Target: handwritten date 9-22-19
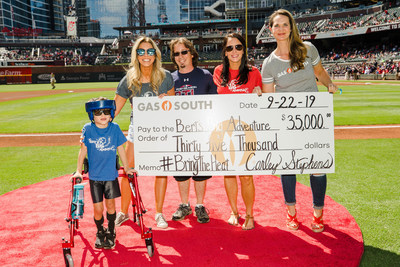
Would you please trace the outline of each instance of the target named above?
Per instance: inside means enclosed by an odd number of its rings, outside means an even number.
[[[275,97],[271,95],[267,97],[268,103],[267,109],[271,109],[278,108],[278,109],[285,108],[311,108],[315,102],[316,98],[314,95],[309,95],[305,96],[305,99],[297,99],[296,100],[294,96],[285,96]]]

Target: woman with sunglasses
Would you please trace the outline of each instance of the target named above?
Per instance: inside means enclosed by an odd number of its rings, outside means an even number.
[[[122,79],[117,87],[115,99],[116,105],[115,117],[117,116],[125,104],[127,99],[132,103],[132,97],[151,97],[156,96],[161,97],[167,95],[175,95],[174,88],[174,82],[169,71],[162,68],[161,59],[161,53],[155,42],[150,37],[142,36],[137,39],[132,47],[131,60],[127,73]],[[167,184],[167,176],[157,176],[155,179],[155,194],[156,214],[155,218],[158,227],[167,229],[168,225],[162,213]],[[129,219],[128,210],[131,198],[131,194],[128,179],[123,178],[121,182],[121,212],[117,214],[116,225],[119,226]],[[134,131],[132,115],[131,113],[131,122],[128,133],[126,149],[129,163],[129,167],[134,168]]]
[[[260,94],[262,85],[260,72],[257,68],[248,64],[246,44],[244,38],[240,35],[236,33],[231,33],[224,37],[222,55],[223,63],[215,68],[213,76],[214,81],[217,86],[218,94],[249,93],[255,92]],[[246,207],[246,214],[245,221],[241,228],[244,230],[250,230],[254,228],[253,208],[255,195],[255,189],[253,180],[253,176],[249,175],[239,176],[241,184],[241,192],[244,203]],[[224,182],[225,188],[231,208],[231,214],[228,223],[232,225],[239,225],[239,215],[237,205],[238,186],[236,176],[224,176]]]
[[[327,72],[323,67],[317,50],[313,44],[309,42],[303,42],[300,38],[296,24],[290,12],[283,9],[274,12],[269,19],[269,28],[275,38],[277,43],[277,47],[263,62],[262,70],[263,92],[267,93],[274,92],[318,92],[316,77],[326,87],[330,93],[335,93],[338,89],[337,85],[333,84]],[[314,232],[321,232],[324,230],[323,215],[323,211],[327,180],[326,174],[312,174],[310,178],[311,189],[313,197],[313,202],[314,214],[311,227]],[[285,201],[287,208],[287,220],[286,224],[288,229],[296,231],[299,227],[299,223],[297,219],[295,190],[296,184],[296,175],[281,175],[281,180]]]

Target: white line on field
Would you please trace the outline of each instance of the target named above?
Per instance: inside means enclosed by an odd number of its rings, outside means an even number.
[[[370,129],[374,128],[378,129],[383,128],[400,128],[400,125],[366,125],[364,126],[335,126],[334,129]]]

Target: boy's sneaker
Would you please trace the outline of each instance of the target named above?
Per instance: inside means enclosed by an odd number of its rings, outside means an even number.
[[[115,246],[115,241],[116,235],[115,228],[113,233],[111,233],[107,228],[107,232],[106,230],[105,234],[104,249],[113,249]]]
[[[162,213],[157,213],[155,216],[156,224],[157,222],[157,227],[162,228],[167,228],[168,226],[168,224],[165,219]]]
[[[105,237],[106,233],[104,227],[102,231],[98,231],[96,234],[95,248],[103,248],[104,246],[105,241]]]
[[[176,221],[180,221],[184,219],[185,219],[185,217],[191,214],[192,214],[192,210],[190,206],[191,205],[181,204],[180,204],[176,212],[173,214],[172,219],[172,220]]]
[[[121,224],[128,220],[129,220],[129,215],[122,212],[119,212],[117,215],[115,222],[115,226],[117,227],[121,226]]]
[[[203,205],[201,206],[196,206],[195,208],[195,212],[197,217],[197,221],[200,223],[208,223],[210,220],[208,213],[209,214],[208,208],[207,210]]]

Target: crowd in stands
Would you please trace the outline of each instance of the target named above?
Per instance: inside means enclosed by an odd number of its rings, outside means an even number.
[[[352,79],[357,80],[361,74],[369,75],[367,74],[372,74],[377,76],[377,78],[385,79],[386,75],[390,75],[391,74],[395,75],[396,79],[399,79],[400,69],[400,63],[390,60],[390,61],[378,63],[379,62],[369,63],[346,64],[340,65],[338,64],[325,66],[330,74],[334,78],[340,76],[344,76],[346,80]]]
[[[321,57],[323,61],[327,63],[334,62],[369,61],[367,62],[378,61],[386,61],[391,59],[400,60],[400,48],[398,44],[388,43],[390,44],[385,44],[373,46],[368,48],[343,48],[339,50],[335,49],[331,51],[325,53]]]
[[[193,37],[198,37],[199,35],[199,34],[198,30],[194,29],[190,30],[182,30],[166,31],[161,35],[159,36],[162,38],[170,38],[185,37],[187,38],[192,36]]]
[[[326,13],[327,12],[337,11],[339,10],[339,6],[337,5],[327,5],[322,7],[318,6],[315,6],[311,8],[304,9],[299,6],[296,6],[294,10],[291,11],[292,14],[295,19],[300,17],[309,16],[313,16],[321,14],[321,15]]]
[[[361,27],[365,27],[381,25],[392,23],[400,23],[400,7],[392,8],[373,13],[374,14],[362,14],[363,10],[359,10],[359,15],[355,16],[348,15],[343,17],[337,18],[331,18],[315,19],[313,20],[311,16],[306,22],[302,22],[298,23],[298,27],[300,34],[308,34],[326,32],[345,30],[358,28]],[[272,36],[268,28],[261,35],[262,38],[267,38]],[[318,15],[322,12],[319,10]]]
[[[398,74],[400,65],[400,48],[398,44],[389,43],[389,44],[376,45],[368,48],[344,48],[325,52],[320,50],[320,56],[323,64],[329,71],[332,75],[336,75],[352,77],[356,74],[375,74],[379,75],[394,74]],[[275,48],[274,46],[267,48],[255,48],[249,49],[249,60],[254,63],[254,65],[260,69],[263,61]]]
[[[1,57],[4,60],[43,60],[64,61],[64,65],[94,65],[98,52],[94,51],[97,49],[86,49],[78,48],[80,49],[62,48],[27,48],[25,49],[19,49],[3,50]]]
[[[348,74],[395,74],[399,73],[400,49],[399,44],[388,43],[366,48],[354,48],[348,47],[325,52],[321,49],[320,53],[323,64],[328,67],[331,74],[343,75]],[[56,48],[52,47],[17,49],[1,49],[0,60],[46,60],[63,61],[65,65],[103,65],[122,64],[130,62],[130,55],[115,54],[111,51],[118,46],[118,39],[116,39],[106,52],[101,52],[99,47],[78,48],[64,47]],[[295,17],[300,18],[307,16],[306,22],[298,23],[299,31],[302,33],[335,31],[358,27],[371,26],[400,22],[400,6],[377,12],[354,17],[350,16],[332,19],[312,20],[313,14],[322,14],[336,10],[338,6],[326,6],[322,9],[318,7],[299,11],[293,11]],[[148,33],[152,38],[200,36],[212,37],[216,35],[223,37],[227,32],[233,31],[241,33],[244,29],[240,28],[223,29],[225,30],[211,28],[201,31],[194,29],[187,31],[166,31],[160,36],[156,33]],[[261,67],[262,62],[272,51],[274,47],[253,48],[249,49],[248,55],[250,62],[254,63],[257,67]],[[214,60],[221,60],[221,52],[216,44],[211,44],[207,47],[203,47],[204,51],[199,50],[199,61]],[[168,50],[162,53],[162,62],[170,62],[170,54]],[[121,39],[133,39],[137,35],[130,32],[125,32]],[[264,34],[269,34],[268,29]]]
[[[233,31],[242,34],[242,27],[238,27],[234,29],[233,28],[227,29],[220,29],[212,28],[206,29],[202,31],[201,32],[195,29],[189,30],[184,30],[164,31],[164,33],[159,37],[162,38],[166,38],[187,37],[185,38],[202,36],[207,37],[214,37],[214,36],[218,37],[222,37],[226,35],[228,33]]]
[[[321,55],[322,61],[332,75],[345,75],[347,80],[352,77],[356,79],[359,74],[375,74],[384,78],[385,75],[392,74],[398,75],[400,66],[400,54],[399,45],[390,43],[391,44],[385,44],[373,46],[369,48],[357,49],[358,48],[343,49],[339,51],[331,51]]]
[[[349,48],[335,49],[327,52],[321,51],[320,54],[322,62],[329,70],[332,75],[341,75],[358,73],[359,74],[397,74],[399,69],[400,55],[400,48],[398,44],[389,43],[380,45],[372,46],[368,48]],[[80,49],[42,48],[38,49],[2,50],[1,59],[24,60],[61,60],[65,62],[65,65],[108,65],[125,63],[129,63],[130,59],[129,56],[115,55],[99,55],[99,52],[88,51]],[[262,61],[271,53],[274,47],[264,48],[253,48],[249,49],[248,55],[250,62],[261,68]],[[204,52],[199,51],[200,61],[207,60],[221,60],[221,51],[211,50]],[[170,62],[169,52],[163,53],[163,62]]]
[[[398,14],[399,8],[395,8],[390,11],[386,10],[373,14],[367,15],[363,15],[358,18],[354,18],[350,17],[338,19],[327,19],[326,22],[319,27],[316,27],[312,30],[315,32],[325,32],[358,28],[361,27],[373,26],[400,22],[400,18]]]

